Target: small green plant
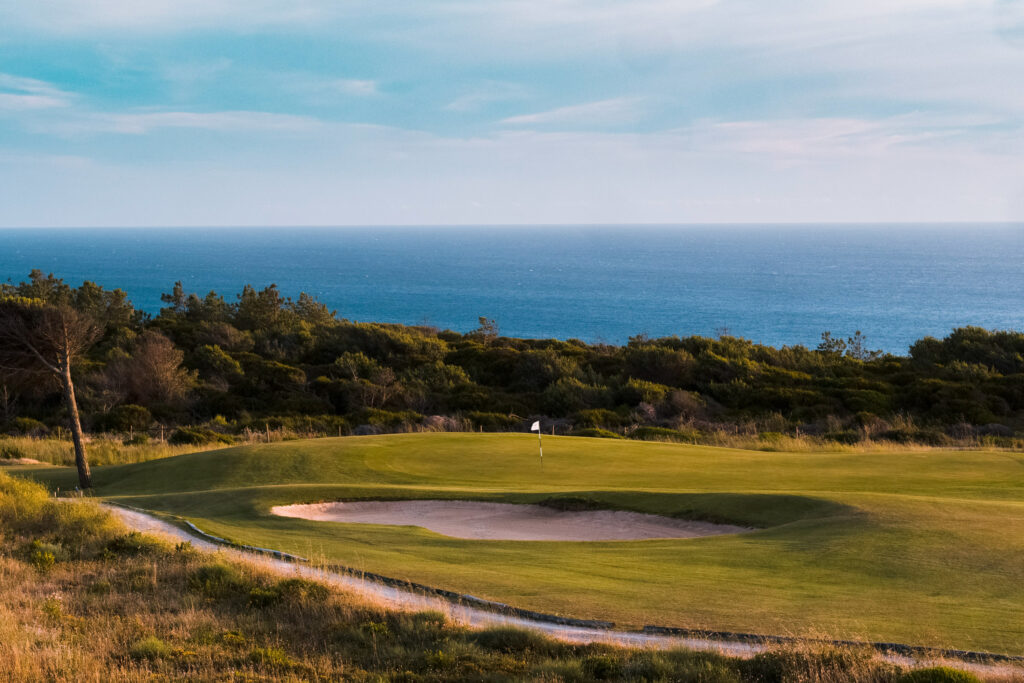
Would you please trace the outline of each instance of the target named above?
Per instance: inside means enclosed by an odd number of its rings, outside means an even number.
[[[219,634],[218,641],[222,644],[233,647],[239,647],[243,646],[248,642],[244,635],[237,631],[226,631]]]
[[[56,559],[53,553],[41,550],[32,551],[30,558],[30,562],[35,569],[41,573],[46,573],[54,566]]]
[[[981,683],[981,679],[970,673],[948,667],[941,666],[918,669],[907,672],[899,677],[897,683]]]
[[[24,550],[24,555],[32,566],[41,573],[45,573],[52,569],[58,560],[66,559],[66,553],[62,547],[58,545],[41,541],[37,539],[28,544]]]
[[[187,557],[192,557],[198,554],[198,552],[190,541],[183,541],[176,544],[174,548],[175,554]]]
[[[625,438],[614,432],[600,428],[581,428],[573,430],[569,436],[600,438],[620,439]]]
[[[230,436],[225,434],[221,434],[210,429],[202,428],[180,427],[174,431],[168,439],[168,443],[175,445],[201,445],[211,443],[233,444],[235,440]]]
[[[588,656],[583,659],[582,665],[583,669],[591,679],[602,680],[616,679],[620,676],[622,669],[622,663],[619,658],[611,654],[598,654]]]
[[[248,660],[253,664],[261,668],[268,669],[285,669],[294,667],[296,663],[285,651],[279,648],[256,648],[249,653]]]
[[[129,654],[133,659],[140,660],[155,660],[171,656],[173,652],[172,648],[160,639],[154,636],[149,636],[134,642],[130,648]]]
[[[425,663],[428,669],[439,671],[445,671],[450,670],[456,667],[458,663],[458,657],[451,653],[443,650],[434,650],[425,653]]]
[[[516,654],[525,652],[544,653],[551,651],[553,643],[541,634],[533,631],[511,627],[495,627],[476,632],[470,640],[483,649],[500,652]]]
[[[47,597],[42,604],[42,611],[51,621],[59,622],[63,616],[63,606],[60,600],[55,597]]]
[[[209,598],[224,598],[241,593],[247,588],[252,588],[239,574],[236,568],[226,563],[218,562],[199,567],[188,577],[188,585],[190,589]]]
[[[164,544],[152,537],[144,535],[138,532],[130,532],[130,533],[118,536],[109,541],[105,547],[107,553],[103,556],[109,559],[122,556],[150,556],[160,553],[164,548]]]
[[[384,638],[390,636],[391,632],[387,624],[383,622],[370,621],[362,623],[362,630],[373,638]]]
[[[281,594],[278,590],[255,587],[249,591],[248,601],[250,606],[257,608],[263,608],[278,604],[281,600]]]

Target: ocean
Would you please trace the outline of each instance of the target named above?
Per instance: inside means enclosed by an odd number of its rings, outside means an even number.
[[[0,229],[0,279],[18,282],[36,267],[77,285],[87,278],[107,288],[123,288],[137,307],[156,314],[161,298],[180,279],[187,290],[203,294],[214,289],[231,301],[247,282],[259,288],[274,282],[286,296],[311,293],[349,320],[426,324],[465,332],[476,327],[479,316],[495,319],[502,335],[622,343],[636,335],[736,335],[769,345],[816,345],[823,330],[844,337],[862,330],[869,347],[904,354],[912,342],[927,335],[940,337],[965,324],[1001,329],[1024,329],[1024,224],[871,225],[766,225],[286,228]]]

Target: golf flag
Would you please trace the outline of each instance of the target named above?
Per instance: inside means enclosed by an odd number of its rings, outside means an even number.
[[[541,468],[543,468],[543,459],[542,438],[542,434],[540,426],[540,420],[533,422],[530,432],[536,431],[538,435],[538,442],[539,452],[540,458]]]

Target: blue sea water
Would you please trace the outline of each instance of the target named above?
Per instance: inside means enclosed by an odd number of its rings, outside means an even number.
[[[823,225],[504,227],[113,229],[0,229],[0,279],[18,282],[36,267],[78,285],[83,279],[126,290],[136,306],[154,313],[161,307],[160,295],[180,279],[188,291],[218,291],[231,301],[244,284],[277,284],[284,294],[312,293],[344,317],[355,320],[429,324],[465,332],[477,326],[478,316],[494,318],[504,335],[623,343],[632,335],[715,335],[724,331],[769,345],[816,345],[823,330],[843,337],[861,329],[871,347],[904,354],[910,343],[926,335],[943,336],[959,325],[1021,330],[1024,323],[1024,225]]]

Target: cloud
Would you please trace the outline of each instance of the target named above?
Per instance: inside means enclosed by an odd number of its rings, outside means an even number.
[[[335,13],[336,3],[325,0],[292,0],[285,2],[269,0],[33,0],[29,2],[8,2],[0,6],[0,25],[16,26],[45,33],[83,33],[125,30],[170,31],[216,28],[240,29],[264,26],[312,25]]]
[[[616,126],[635,122],[643,116],[642,102],[640,98],[623,97],[572,105],[535,113],[514,116],[503,119],[500,123],[509,126],[549,126],[594,127]]]
[[[34,131],[67,136],[102,133],[140,135],[163,129],[189,129],[214,131],[226,133],[281,132],[295,132],[310,131],[322,125],[317,119],[301,116],[251,111],[196,112],[180,111],[165,111],[163,112],[91,113],[79,114],[64,120],[40,122],[29,125]]]
[[[0,73],[0,110],[30,110],[45,109],[68,106],[71,95],[44,81],[7,74]]]
[[[472,90],[459,96],[444,106],[444,110],[458,112],[475,112],[495,103],[514,101],[526,98],[528,91],[522,84],[493,81],[485,81]]]
[[[378,85],[375,81],[371,80],[353,79],[333,79],[325,83],[327,88],[346,95],[361,97],[371,96],[379,94]]]

